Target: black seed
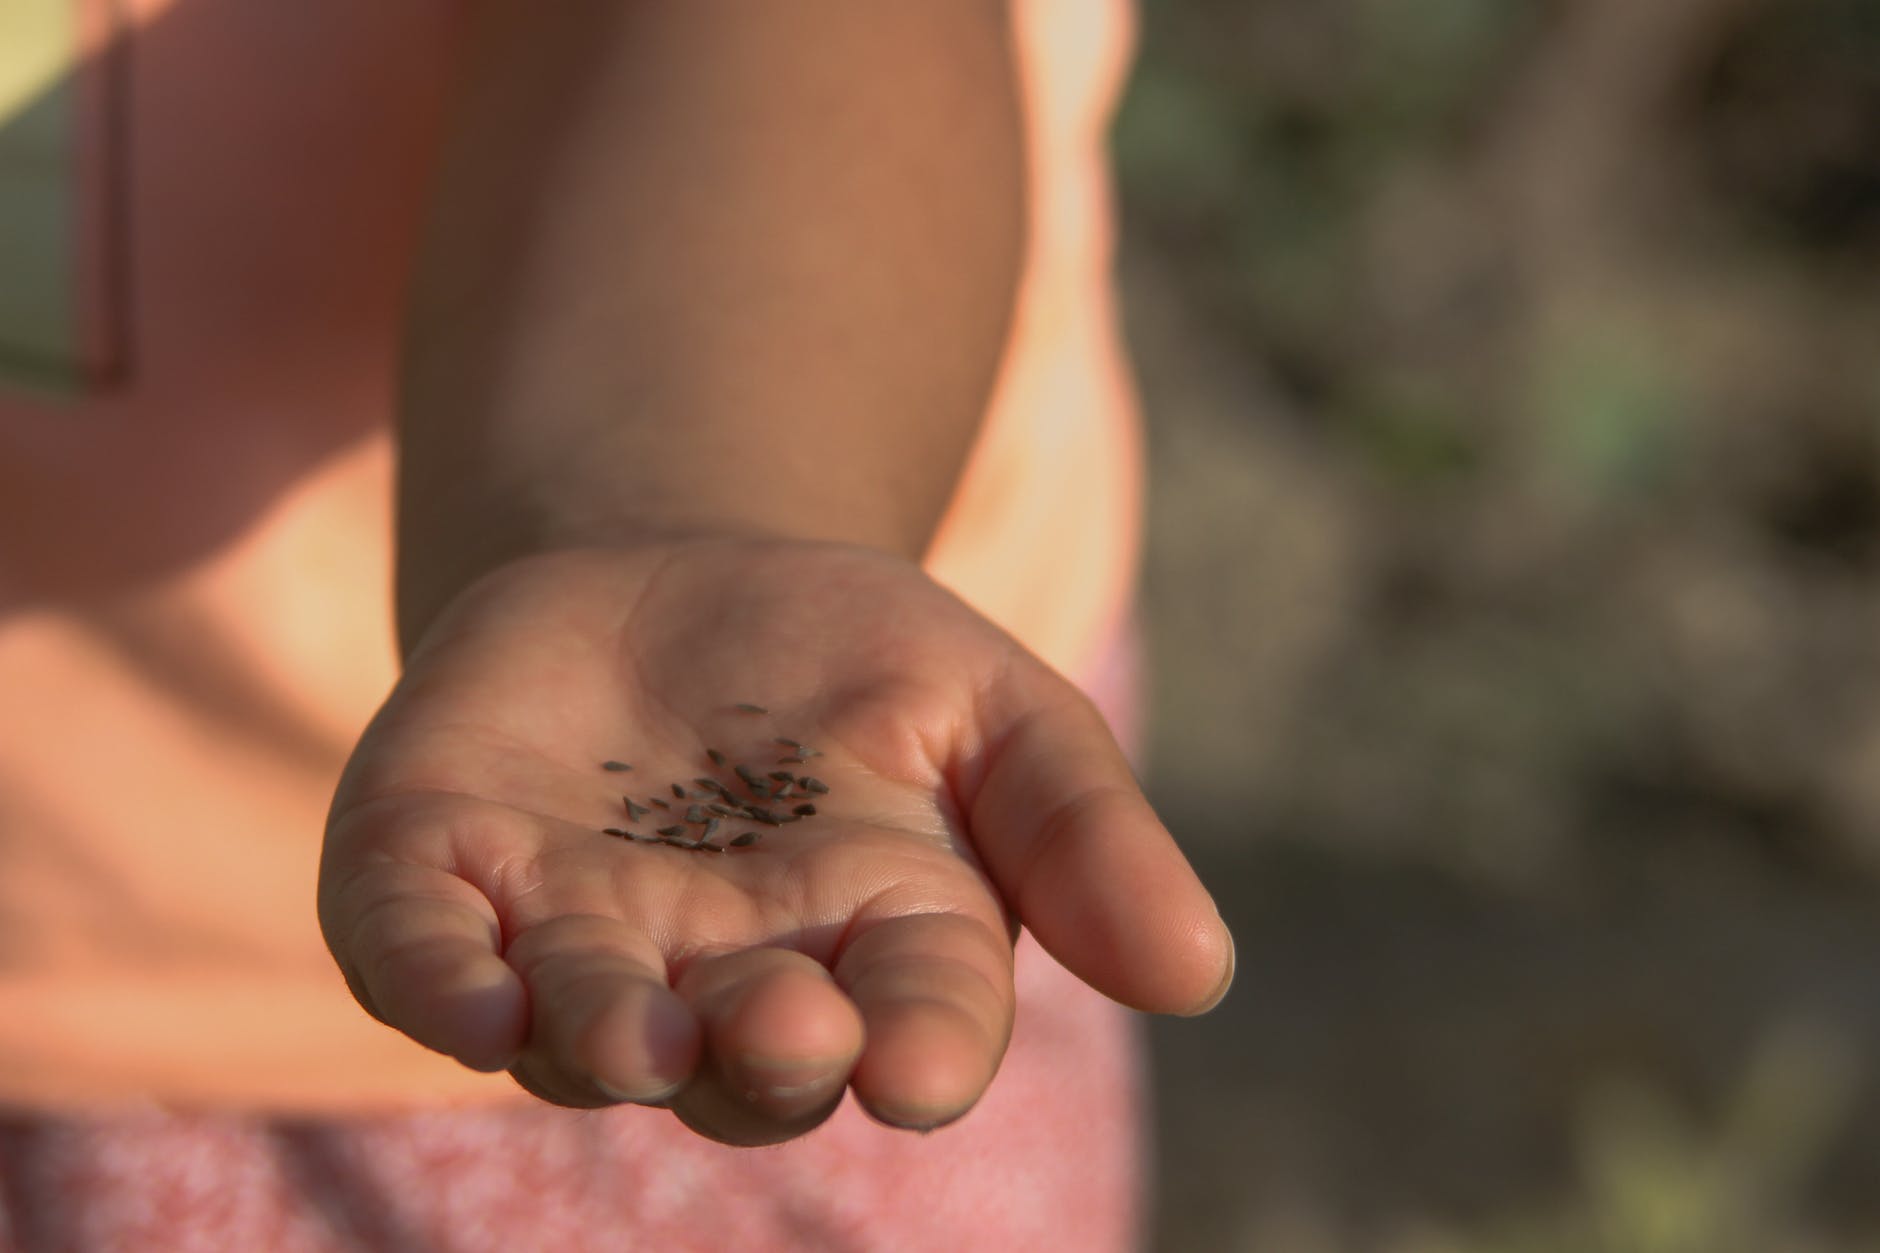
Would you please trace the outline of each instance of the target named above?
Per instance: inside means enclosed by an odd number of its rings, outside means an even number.
[[[754,820],[769,825],[782,825],[781,818],[767,809],[757,808],[751,808],[746,811],[748,816]]]
[[[796,815],[801,817],[814,816],[817,812],[816,808],[813,804],[807,803],[795,806],[792,812]]]
[[[685,822],[689,824],[699,824],[705,821],[705,813],[702,806],[695,804],[688,807],[685,816]]]
[[[784,757],[777,759],[777,764],[802,764],[807,762],[808,758],[799,754]]]
[[[673,847],[690,849],[693,846],[691,841],[683,837],[673,836],[662,837],[660,842]]]
[[[682,824],[658,828],[658,834],[664,837],[672,838],[681,836],[685,834],[685,828]]]
[[[612,827],[602,828],[602,833],[612,836],[621,837],[627,837],[631,834],[623,829]]]
[[[601,768],[606,771],[617,772],[629,771],[633,768],[627,763],[616,760],[609,760],[601,763]]]
[[[637,821],[645,817],[650,811],[647,807],[636,803],[631,798],[623,797],[623,801],[627,812],[631,820]]]
[[[755,831],[747,831],[729,841],[729,847],[747,847],[753,845],[761,838],[759,833]]]
[[[742,812],[741,808],[735,808],[716,803],[705,806],[707,812],[723,817],[729,817],[738,816]]]
[[[829,790],[828,786],[817,778],[805,776],[798,780],[798,784],[806,791],[819,794],[826,794]]]
[[[670,805],[665,800],[656,797],[649,798],[650,804],[664,810],[670,810]]]
[[[721,846],[705,842],[701,839],[700,841],[688,846],[697,851],[702,851],[714,853],[722,853],[726,850]]]
[[[725,754],[714,748],[707,748],[706,751],[708,757],[715,766],[722,767],[727,764],[728,759]]]
[[[722,819],[714,817],[705,823],[704,829],[698,838],[702,841],[710,839],[722,825]]]
[[[788,772],[780,771],[773,771],[768,774],[769,779],[782,782],[789,782],[794,780],[795,776]]]
[[[770,712],[767,708],[751,703],[740,703],[735,706],[736,711],[747,713],[756,714],[767,714]]]
[[[669,785],[672,793],[675,798],[682,799],[686,799],[686,791],[679,783],[673,783]]]

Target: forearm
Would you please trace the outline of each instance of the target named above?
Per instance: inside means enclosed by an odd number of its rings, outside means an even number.
[[[414,295],[400,415],[399,614],[407,645],[461,585],[498,563],[533,551],[675,533],[725,531],[850,541],[918,556],[952,490],[990,393],[1008,327],[1023,242],[1021,123],[1004,5],[988,0],[599,0],[541,5],[486,3],[446,152]]]

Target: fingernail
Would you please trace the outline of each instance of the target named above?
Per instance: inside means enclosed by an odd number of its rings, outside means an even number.
[[[914,1132],[926,1136],[962,1118],[971,1109],[969,1105],[968,1109],[939,1113],[927,1110],[917,1111],[910,1109],[900,1111],[881,1109],[869,1111],[876,1121],[895,1129]]]
[[[636,1090],[627,1086],[609,1084],[597,1075],[592,1079],[596,1087],[611,1099],[645,1105],[662,1105],[671,1100],[687,1083],[696,1056],[698,1027],[688,1007],[674,995],[666,993],[647,1006],[642,1039],[643,1058],[631,1070],[646,1071],[646,1082]]]
[[[765,1099],[786,1101],[827,1090],[845,1082],[854,1058],[846,1057],[812,1060],[785,1060],[747,1057],[739,1060],[738,1068],[744,1081],[747,1096],[754,1100]]]
[[[666,1088],[643,1094],[632,1094],[616,1088],[598,1079],[594,1079],[595,1086],[605,1095],[614,1101],[652,1107],[664,1107],[683,1089],[684,1083],[674,1084]]]
[[[829,1086],[825,1081],[817,1080],[794,1085],[778,1084],[768,1084],[746,1090],[746,1097],[752,1101],[767,1100],[789,1100],[816,1092]]]
[[[482,1058],[468,1057],[459,1055],[454,1059],[467,1068],[480,1073],[491,1074],[501,1073],[508,1070],[515,1062],[516,1054],[512,1052],[501,1056],[491,1056]]]
[[[1198,1016],[1210,1012],[1222,1001],[1230,989],[1235,977],[1236,967],[1236,954],[1232,933],[1223,926],[1223,932],[1228,944],[1226,967],[1223,977],[1209,997],[1202,1005],[1185,1016]]]

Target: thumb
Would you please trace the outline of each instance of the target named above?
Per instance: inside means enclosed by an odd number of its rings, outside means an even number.
[[[1041,663],[1032,662],[983,692],[978,714],[982,750],[962,797],[972,839],[995,884],[1040,944],[1065,967],[1102,993],[1135,1009],[1194,1015],[1213,1007],[1227,991],[1234,965],[1232,938],[1209,895],[1148,803],[1102,715],[1086,696]]]

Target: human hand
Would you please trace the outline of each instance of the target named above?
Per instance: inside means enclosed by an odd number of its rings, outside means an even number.
[[[993,1078],[1014,1014],[1012,940],[1021,921],[1059,962],[1100,991],[1139,1010],[1196,1014],[1214,1005],[1232,977],[1232,943],[1208,896],[1151,810],[1100,715],[1079,691],[906,560],[830,544],[712,539],[555,554],[513,563],[471,587],[433,623],[349,763],[332,807],[320,877],[320,924],[354,994],[380,1021],[479,1070],[507,1069],[526,1090],[560,1105],[665,1104],[697,1132],[729,1144],[777,1143],[819,1125],[849,1089],[883,1123],[928,1129],[964,1114]],[[765,774],[790,752],[777,738],[798,739],[822,754],[790,769],[827,782],[814,816],[782,827],[728,822],[713,843],[756,829],[760,842],[718,853],[607,836],[605,826],[650,834],[669,814],[629,821],[621,801],[670,794],[701,775],[739,783],[706,757],[710,747]]]

